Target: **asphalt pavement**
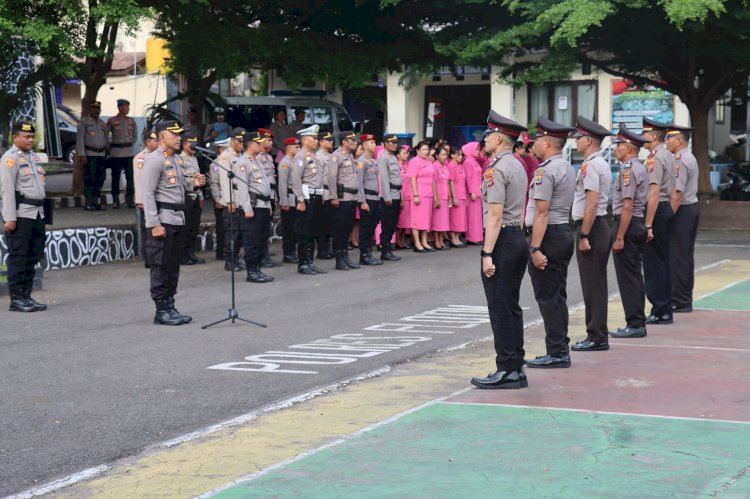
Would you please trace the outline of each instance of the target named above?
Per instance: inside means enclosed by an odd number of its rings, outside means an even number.
[[[268,329],[237,322],[202,330],[200,325],[226,317],[230,299],[230,276],[215,260],[206,265],[183,268],[177,306],[195,318],[191,325],[177,327],[153,326],[153,305],[148,295],[148,273],[138,261],[46,273],[45,289],[34,296],[50,305],[49,311],[28,315],[0,312],[0,494],[12,494],[87,468],[137,454],[145,448],[352,376],[416,359],[439,350],[488,337],[490,329],[478,308],[486,304],[480,283],[478,247],[422,255],[401,251],[402,262],[347,272],[334,271],[332,262],[319,263],[328,275],[299,276],[292,265],[268,271],[277,281],[263,285],[249,284],[238,274],[237,308],[242,317],[268,323]],[[750,244],[748,233],[703,233],[695,255],[697,268],[727,258],[745,258]],[[526,322],[540,318],[528,278],[524,280],[521,297]],[[388,328],[427,323],[431,326],[414,330],[414,342],[389,340]],[[568,304],[574,305],[582,301],[575,258],[569,267]],[[325,354],[338,348],[350,352],[345,364],[342,356]],[[621,326],[621,317],[610,317],[610,327]],[[610,293],[618,291],[611,269]],[[355,355],[353,346],[358,338],[364,341]]]

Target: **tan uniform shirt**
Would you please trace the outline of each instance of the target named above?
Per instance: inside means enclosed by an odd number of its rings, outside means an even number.
[[[555,225],[568,223],[569,215],[575,192],[575,173],[571,165],[563,159],[561,154],[556,154],[539,165],[530,184],[529,195],[525,221],[526,226],[532,226],[536,211],[536,200],[549,201],[548,220],[548,225]]]
[[[324,188],[323,199],[328,201],[332,197],[330,192],[330,188],[328,180],[328,167],[332,154],[326,152],[321,149],[318,149],[315,154],[322,171]]]
[[[220,165],[231,171],[236,175],[239,173],[239,167],[238,163],[241,158],[241,154],[236,153],[230,148],[229,148],[219,155],[215,161]],[[225,206],[230,205],[230,180],[226,171],[214,165],[218,171],[220,196],[220,203]],[[236,201],[237,188],[232,193],[232,197],[235,203]]]
[[[281,206],[287,207],[296,205],[295,195],[294,194],[290,172],[293,167],[293,157],[285,156],[278,165],[278,185],[280,201]]]
[[[609,195],[611,184],[611,173],[610,168],[606,161],[601,157],[600,152],[596,152],[588,157],[583,163],[577,177],[576,184],[576,189],[572,209],[572,219],[581,221],[584,217],[584,212],[586,204],[586,192],[590,191],[598,193],[598,202],[596,216],[602,216],[607,214],[607,208]]]
[[[399,163],[396,155],[384,150],[380,154],[377,161],[381,192],[381,197],[386,201],[397,200],[401,200],[401,188],[403,180]]]
[[[142,171],[145,159],[149,153],[148,149],[144,148],[135,156],[134,163],[134,201],[136,205],[143,205],[143,190],[141,184]]]
[[[522,222],[523,211],[526,198],[526,184],[527,178],[525,170],[522,164],[510,151],[506,151],[494,159],[483,175],[481,190],[483,205],[483,217],[485,226],[490,204],[499,204],[503,205],[502,225],[520,226]]]
[[[292,187],[297,203],[309,198],[309,194],[323,195],[323,189],[324,183],[322,173],[322,168],[313,152],[309,152],[305,149],[301,149],[294,158],[293,167],[290,173],[292,178]],[[303,190],[303,185],[308,186]],[[304,195],[306,190],[308,195]]]
[[[636,157],[621,165],[615,184],[613,198],[613,214],[618,215],[622,214],[623,199],[631,199],[633,202],[633,217],[643,217],[648,194],[648,176],[645,168],[638,158]]]
[[[109,143],[107,137],[108,134],[106,124],[100,119],[94,119],[89,116],[84,116],[79,122],[77,130],[76,155],[83,157],[103,157],[109,154]]]
[[[698,182],[699,170],[696,158],[688,148],[685,148],[674,155],[675,165],[675,189],[683,193],[683,197],[680,203],[680,206],[694,204],[698,202]]]
[[[269,177],[267,176],[266,171],[257,160],[259,155],[254,159],[244,153],[237,162],[239,170],[238,177],[245,181],[247,185],[239,182],[238,197],[237,204],[247,213],[252,213],[254,208],[271,208],[272,190]]]
[[[272,193],[273,199],[276,200],[276,193],[275,193],[277,182],[276,177],[276,168],[271,155],[266,153],[262,153],[257,155],[256,160],[261,167],[264,171],[265,175],[271,183]]]
[[[357,201],[359,192],[358,171],[357,165],[352,155],[339,147],[331,156],[328,166],[328,183],[330,190],[331,198],[343,201]]]
[[[668,201],[674,187],[675,173],[675,165],[673,155],[666,149],[666,145],[663,143],[657,146],[649,155],[646,162],[646,166],[649,179],[649,184],[657,184],[660,186],[659,195],[659,201]]]
[[[186,191],[188,196],[193,200],[202,199],[202,194],[201,189],[195,187],[194,182],[195,177],[200,174],[200,168],[197,157],[184,152],[180,154],[180,158],[182,161],[183,174],[187,180],[187,187]]]
[[[111,143],[110,145],[111,157],[118,158],[128,158],[132,157],[137,136],[137,126],[135,121],[132,117],[116,115],[110,118],[106,124],[106,128],[108,136],[111,134]]]
[[[379,192],[378,169],[376,160],[372,157],[368,158],[364,153],[358,160],[358,182],[360,187],[359,200],[361,202],[379,200]]]
[[[14,145],[0,158],[0,192],[2,199],[2,219],[7,222],[15,221],[19,218],[37,219],[44,216],[43,206],[35,206],[24,203],[17,204],[16,192],[26,198],[43,201],[46,196],[45,189],[46,173],[41,167],[39,158],[33,151],[25,152]]]
[[[185,225],[185,216],[184,211],[175,210],[163,207],[158,209],[157,203],[169,203],[184,205],[187,183],[180,164],[182,160],[175,154],[167,155],[163,149],[160,147],[145,157],[141,180],[143,191],[143,199],[146,228],[152,228],[163,224],[178,225]]]

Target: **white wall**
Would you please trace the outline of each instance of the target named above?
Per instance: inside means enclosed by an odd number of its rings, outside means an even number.
[[[163,102],[167,99],[167,87],[165,75],[149,74],[147,75],[109,76],[104,86],[100,88],[97,98],[102,104],[102,115],[111,116],[117,114],[116,99],[123,98],[130,101],[130,117],[146,116],[148,108],[156,104]],[[80,90],[82,95],[86,92],[83,83]]]

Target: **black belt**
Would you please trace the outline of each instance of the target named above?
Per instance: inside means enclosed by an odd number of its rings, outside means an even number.
[[[120,148],[132,147],[133,144],[131,143],[113,143],[112,142],[111,147]]]
[[[288,189],[287,192],[288,195],[294,195],[294,191],[292,189]]]
[[[156,201],[157,210],[158,209],[162,209],[162,208],[171,210],[176,211],[185,211],[186,209],[186,205],[182,204],[163,202]]]
[[[252,196],[259,200],[265,201],[267,202],[272,200],[272,197],[257,193],[252,193]]]
[[[22,195],[16,191],[15,196],[16,194],[16,206],[23,204],[38,207],[44,206],[44,199],[36,199],[28,198]]]
[[[579,219],[581,220],[575,220],[574,222],[576,226],[578,226],[582,225],[583,221],[583,219]],[[597,216],[594,218],[599,219],[606,220],[607,216],[608,215],[600,215],[602,216]]]
[[[379,195],[379,193],[378,191],[374,191],[369,189],[364,189],[365,194],[367,194],[377,196]]]
[[[85,150],[99,153],[105,152],[105,149],[103,148],[95,148],[87,147],[86,145]]]
[[[354,188],[349,188],[345,187],[341,184],[337,184],[337,189],[341,190],[345,193],[354,194],[358,194],[358,189]]]
[[[395,185],[391,184],[390,187],[391,190],[400,191],[402,190],[402,185]]]
[[[547,227],[547,231],[552,230],[569,230],[569,226],[566,222],[565,224],[548,224]],[[528,226],[525,231],[527,235],[531,235],[532,231],[532,226]]]
[[[516,232],[521,232],[523,228],[519,225],[502,225],[501,228],[501,232],[505,231]]]

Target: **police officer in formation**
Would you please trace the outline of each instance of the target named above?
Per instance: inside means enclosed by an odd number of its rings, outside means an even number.
[[[293,167],[293,162],[294,158],[299,151],[300,145],[299,139],[295,137],[287,137],[283,142],[285,154],[278,166],[278,193],[281,215],[283,263],[298,263],[299,260],[296,254],[297,240],[295,229],[295,225],[297,216],[296,201],[292,184],[292,179],[289,173]]]
[[[137,126],[135,120],[128,116],[130,108],[130,102],[125,99],[117,99],[118,114],[110,118],[106,123],[107,134],[111,136],[110,150],[111,157],[109,161],[112,173],[111,186],[111,191],[113,198],[113,209],[120,209],[120,184],[121,174],[125,172],[126,184],[126,202],[128,208],[133,208],[134,184],[133,159],[134,147],[137,136]]]
[[[181,264],[186,265],[205,264],[206,260],[195,255],[194,250],[197,243],[197,239],[201,220],[203,201],[203,197],[201,189],[196,189],[192,181],[197,176],[201,173],[200,168],[194,147],[199,144],[197,136],[190,136],[183,139],[180,157],[183,174],[188,181],[187,186],[185,204],[186,227],[187,231]]]
[[[136,209],[136,223],[139,229],[139,250],[141,257],[144,257],[145,268],[149,268],[149,264],[145,260],[144,247],[146,239],[146,234],[145,217],[143,207],[143,195],[141,185],[141,174],[146,156],[158,147],[158,139],[155,131],[146,131],[144,138],[144,148],[139,153],[135,155],[134,166],[134,198]]]
[[[611,182],[611,174],[609,164],[601,156],[602,139],[611,135],[608,129],[582,116],[578,116],[574,135],[577,149],[584,157],[584,161],[578,173],[571,215],[578,229],[576,246],[576,253],[585,307],[585,316],[587,335],[586,339],[571,346],[572,350],[581,351],[608,350],[607,304],[608,298],[607,265],[611,247],[611,234],[607,214],[607,208]]]
[[[328,181],[333,223],[333,249],[336,260],[336,270],[360,269],[360,266],[349,259],[348,250],[349,237],[353,229],[355,223],[359,192],[358,167],[353,156],[358,147],[357,136],[353,133],[343,137],[340,148],[331,155],[328,166]]]
[[[221,170],[218,165],[218,157],[211,162],[208,169],[209,181],[209,189],[213,203],[215,223],[215,256],[216,260],[226,261],[225,253],[224,212],[224,206],[221,202],[221,179],[220,174]],[[226,140],[216,142],[212,143],[220,157],[229,149],[230,140],[228,137]]]
[[[6,245],[8,250],[7,265],[7,279],[10,297],[9,311],[24,312],[33,312],[45,310],[47,305],[39,303],[31,297],[36,266],[44,255],[45,231],[44,204],[46,195],[45,186],[45,172],[41,167],[39,158],[33,151],[35,127],[30,120],[20,119],[11,126],[12,145],[0,159],[0,187],[2,191],[2,215]]]
[[[257,156],[257,160],[264,172],[271,185],[271,200],[269,205],[271,216],[268,220],[268,226],[267,231],[270,237],[272,230],[271,219],[275,210],[277,199],[277,173],[273,158],[271,154],[273,149],[273,135],[270,130],[264,128],[260,128],[256,131],[263,139],[261,146],[261,151]],[[271,259],[269,248],[269,240],[265,240],[261,247],[261,266],[264,268],[272,268],[281,266],[281,263]]]
[[[672,153],[668,151],[664,142],[668,125],[644,118],[643,123],[644,136],[649,140],[646,146],[650,152],[646,161],[646,166],[649,179],[649,189],[646,214],[646,225],[648,232],[648,242],[644,254],[644,270],[647,296],[652,305],[651,313],[647,318],[647,324],[672,324],[671,277],[670,246],[673,213],[670,198],[674,189],[675,173],[675,163]]]
[[[688,147],[691,128],[670,125],[667,132],[666,146],[668,150],[674,154],[675,168],[675,186],[670,202],[674,213],[671,230],[670,253],[670,268],[673,269],[671,287],[672,313],[692,312],[694,277],[694,251],[699,219],[698,196],[698,167],[697,160]]]
[[[490,110],[485,137],[485,150],[493,157],[484,175],[481,189],[484,209],[485,229],[483,246],[481,252],[482,270],[481,274],[493,332],[496,357],[496,371],[483,378],[472,378],[472,384],[480,388],[508,389],[528,386],[524,368],[523,313],[519,303],[519,293],[529,256],[528,247],[522,231],[522,219],[526,195],[526,174],[523,166],[513,154],[513,146],[521,133],[527,131],[525,127]]]
[[[78,124],[76,147],[76,154],[83,166],[85,203],[85,211],[107,210],[100,202],[101,190],[105,180],[106,172],[106,158],[110,153],[110,147],[106,125],[99,117],[101,113],[101,104],[98,100],[89,104],[89,115],[82,117]]]
[[[205,183],[205,177],[200,173],[191,180],[186,179],[180,164],[182,161],[177,154],[180,148],[182,128],[177,121],[163,121],[155,126],[160,146],[145,158],[142,171],[141,184],[147,231],[145,250],[146,259],[150,266],[150,292],[157,309],[153,323],[167,325],[180,325],[190,322],[192,318],[177,311],[174,297],[177,291],[182,250],[186,234],[185,199],[188,188],[188,182],[192,181],[195,187],[202,187]]]
[[[391,242],[392,237],[396,230],[401,208],[401,200],[402,178],[400,165],[396,156],[396,152],[398,148],[398,138],[392,134],[383,138],[383,145],[384,149],[378,157],[378,169],[381,186],[380,203],[382,232],[380,237],[381,245],[381,261],[398,261],[402,259],[393,253]]]
[[[220,203],[223,207],[222,219],[224,234],[224,249],[225,271],[240,271],[245,269],[244,263],[240,262],[238,257],[241,244],[241,237],[237,212],[236,194],[239,187],[229,176],[230,171],[234,176],[239,174],[239,161],[245,149],[244,142],[245,128],[238,127],[231,130],[229,147],[216,158],[216,164],[211,167],[216,168],[219,183]]]
[[[331,132],[320,132],[318,139],[319,148],[316,154],[317,159],[322,168],[324,184],[324,192],[323,197],[324,201],[329,201],[331,197],[328,180],[328,166],[334,147],[334,140]],[[322,214],[322,221],[321,234],[317,240],[317,248],[318,246],[317,258],[325,260],[333,259],[334,255],[332,247],[332,214],[330,208],[330,203],[326,202],[323,207]]]
[[[380,220],[379,185],[377,162],[374,157],[376,146],[375,136],[371,134],[364,134],[359,137],[364,152],[358,159],[358,173],[360,212],[360,232],[359,237],[360,265],[367,265],[371,266],[382,265],[383,261],[372,256],[372,248],[375,229]]]

